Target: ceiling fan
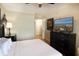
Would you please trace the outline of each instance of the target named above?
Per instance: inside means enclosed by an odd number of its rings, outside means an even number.
[[[42,6],[42,4],[38,4],[39,8],[43,7]],[[54,3],[46,3],[49,4],[56,4]]]
[[[37,3],[39,8],[41,8],[43,4],[44,3]],[[52,5],[56,3],[45,3],[48,4],[52,4]],[[30,3],[24,3],[27,4],[32,4]]]

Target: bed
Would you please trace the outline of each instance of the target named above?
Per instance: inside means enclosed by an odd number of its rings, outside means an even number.
[[[5,53],[5,56],[62,56],[62,54],[55,49],[53,48],[43,41],[39,39],[35,39],[29,40],[19,41],[13,42],[11,43],[10,39],[7,41],[10,41],[10,43],[6,46],[10,45],[9,49],[6,49],[9,51]]]

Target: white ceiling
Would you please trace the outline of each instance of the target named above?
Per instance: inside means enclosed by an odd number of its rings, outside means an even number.
[[[41,8],[38,7],[38,4],[34,3],[29,4],[19,3],[5,3],[1,4],[6,10],[19,12],[30,13],[36,13],[45,14],[53,12],[53,9],[54,11],[56,7],[56,9],[59,8],[61,7],[59,6],[64,6],[66,4],[43,4]]]
[[[39,14],[51,14],[55,13],[59,10],[60,10],[65,7],[69,7],[70,8],[71,7],[78,6],[79,9],[79,4],[75,3],[76,4],[69,3],[71,4],[67,3],[60,3],[50,4],[44,3],[41,8],[39,8],[37,3],[32,3],[28,4],[22,3],[4,3],[0,4],[7,10],[10,11],[19,12],[26,13]]]

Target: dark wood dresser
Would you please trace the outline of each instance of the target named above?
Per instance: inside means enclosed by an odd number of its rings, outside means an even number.
[[[64,33],[60,32],[55,32],[51,31],[50,34],[50,45],[54,48],[60,52],[65,56],[75,56],[75,51],[76,53],[75,49],[76,51],[76,34],[74,33],[66,33],[62,32]]]

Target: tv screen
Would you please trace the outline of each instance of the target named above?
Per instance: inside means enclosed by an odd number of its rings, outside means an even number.
[[[54,31],[60,31],[69,32],[73,32],[73,17],[67,17],[65,18],[55,19],[54,24]]]

